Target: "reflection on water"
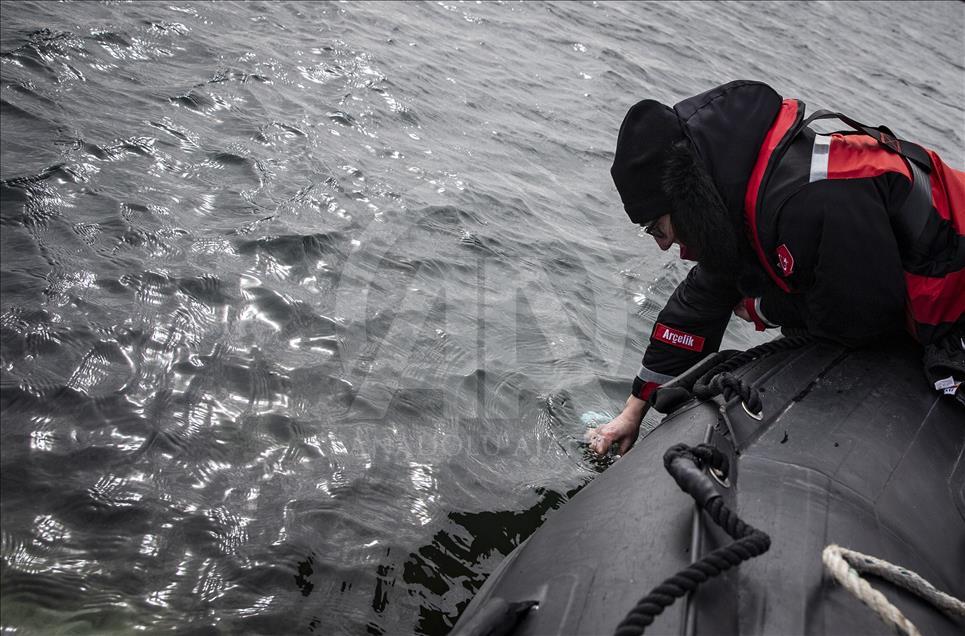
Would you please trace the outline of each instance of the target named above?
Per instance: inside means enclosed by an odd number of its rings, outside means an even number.
[[[953,162],[965,136],[961,130],[963,14],[951,5],[890,5],[886,13],[859,4],[613,4],[69,3],[22,2],[4,5],[0,72],[3,142],[0,158],[0,410],[0,625],[29,633],[162,631],[190,627],[220,633],[445,633],[498,562],[606,465],[588,458],[581,444],[586,416],[620,408],[655,316],[688,268],[629,228],[607,174],[616,132],[627,106],[644,95],[673,100],[734,77],[758,77],[817,106],[838,106],[938,148]],[[760,340],[750,328],[733,324],[726,345],[743,348]],[[879,84],[904,91],[900,102],[882,100]],[[813,64],[816,55],[835,61],[835,74]]]

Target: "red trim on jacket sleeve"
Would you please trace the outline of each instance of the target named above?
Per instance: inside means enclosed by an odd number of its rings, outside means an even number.
[[[648,401],[655,390],[661,386],[660,383],[649,381],[644,381],[637,377],[634,380],[631,392],[633,396],[645,401]]]
[[[702,352],[706,338],[677,329],[668,326],[658,322],[655,325],[651,338],[669,345],[695,352]]]

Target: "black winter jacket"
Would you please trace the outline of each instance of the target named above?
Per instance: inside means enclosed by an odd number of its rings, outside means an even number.
[[[718,349],[734,307],[744,298],[760,326],[800,327],[814,335],[851,346],[859,346],[907,330],[905,270],[908,262],[893,228],[894,218],[913,190],[909,175],[887,170],[869,177],[819,180],[793,189],[759,207],[755,227],[766,230],[768,250],[778,249],[771,273],[766,272],[748,226],[741,227],[741,255],[731,272],[712,272],[698,262],[660,313],[631,392],[646,400],[657,386]],[[733,223],[744,225],[749,182],[769,131],[787,103],[769,87],[758,82],[736,81],[683,101],[674,107],[703,168]],[[694,183],[670,184],[680,192],[670,192],[671,200],[692,197]],[[957,258],[965,251],[965,239],[945,225],[943,242],[962,243]],[[787,284],[783,290],[772,279],[777,268]]]

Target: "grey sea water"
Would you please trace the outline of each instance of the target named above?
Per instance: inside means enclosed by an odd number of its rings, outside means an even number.
[[[956,168],[965,163],[965,3],[607,3],[166,2],[3,2],[0,23],[2,302],[0,309],[0,621],[5,633],[445,633],[496,564],[601,469],[580,444],[587,421],[621,408],[656,314],[688,269],[629,225],[608,175],[618,125],[630,104],[647,96],[673,102],[734,78],[760,79],[815,108],[832,107],[935,148]],[[762,337],[735,321],[724,344],[744,349]]]

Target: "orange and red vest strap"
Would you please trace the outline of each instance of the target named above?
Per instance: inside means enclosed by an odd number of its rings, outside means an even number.
[[[794,99],[785,99],[773,124],[766,134],[759,154],[748,183],[745,198],[745,210],[747,231],[752,245],[762,266],[779,288],[786,292],[792,291],[789,284],[776,273],[760,242],[757,219],[763,182],[776,149],[784,145],[803,117],[803,104]]]
[[[841,179],[872,178],[888,172],[900,173],[911,179],[910,169],[901,156],[885,150],[873,138],[863,135],[834,133],[830,135],[817,135],[815,141],[810,182],[826,179]]]
[[[950,221],[960,235],[965,234],[965,173],[951,168],[945,164],[937,154],[932,151],[928,151],[933,167],[930,175],[932,192],[932,200],[935,208],[943,219]]]

